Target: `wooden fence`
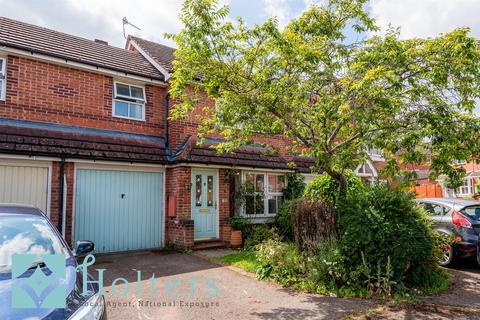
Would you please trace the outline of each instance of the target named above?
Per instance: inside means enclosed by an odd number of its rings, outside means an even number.
[[[416,196],[416,198],[430,198],[443,197],[443,191],[441,186],[437,184],[427,184],[423,185],[417,186],[411,188],[411,190],[415,192]]]

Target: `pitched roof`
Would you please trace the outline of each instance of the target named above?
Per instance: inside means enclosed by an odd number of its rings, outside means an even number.
[[[286,160],[279,155],[271,153],[265,148],[258,146],[248,146],[240,148],[230,153],[219,154],[216,150],[211,147],[219,143],[219,140],[207,138],[204,144],[201,145],[197,143],[197,137],[193,135],[186,139],[182,145],[175,153],[172,158],[172,162],[177,163],[197,163],[221,165],[271,169],[279,169],[286,170],[290,169]]]
[[[167,163],[167,156],[164,141],[161,137],[148,136],[110,131],[84,128],[46,123],[15,120],[0,119],[0,153],[20,154],[36,156],[68,157],[95,160],[104,160],[153,163]]]
[[[176,49],[168,46],[162,45],[162,44],[146,40],[130,35],[129,38],[130,40],[134,40],[141,48],[144,51],[153,59],[159,64],[166,70],[171,73],[173,70],[173,61],[175,60],[174,53]]]
[[[134,52],[75,36],[11,19],[0,17],[0,46],[4,46],[68,60],[93,66],[145,77],[159,80],[163,80],[164,76],[139,53]]]
[[[300,173],[309,174],[311,174],[313,170],[311,170],[315,168],[315,159],[312,157],[300,156],[297,156],[293,157],[293,162],[295,165],[295,170]],[[319,168],[318,173],[322,173],[322,172]]]

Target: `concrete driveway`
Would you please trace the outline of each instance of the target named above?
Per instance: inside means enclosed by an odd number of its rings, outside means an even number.
[[[151,251],[97,257],[97,263],[89,268],[89,272],[98,278],[97,269],[104,268],[104,285],[107,305],[108,319],[232,319],[336,319],[349,312],[365,309],[374,306],[372,301],[357,299],[344,299],[316,296],[290,291],[273,284],[257,280],[250,276],[241,274],[228,268],[214,264],[194,255],[159,252]],[[112,282],[119,277],[124,278],[116,281],[112,287]],[[153,273],[155,278],[152,291],[152,277]]]

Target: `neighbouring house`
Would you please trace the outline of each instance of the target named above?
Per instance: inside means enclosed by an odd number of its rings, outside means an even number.
[[[282,191],[286,183],[285,174],[294,170],[305,175],[307,183],[312,179],[313,158],[293,156],[287,149],[289,142],[282,136],[258,136],[257,144],[241,148],[230,154],[219,154],[210,147],[220,142],[223,137],[214,135],[207,138],[204,144],[198,144],[197,117],[205,107],[215,108],[213,102],[206,97],[198,104],[194,113],[184,120],[169,120],[168,114],[176,102],[168,96],[168,80],[171,74],[174,48],[130,36],[124,48],[113,47],[100,40],[90,40],[5,18],[0,17],[0,202],[31,204],[43,210],[71,244],[77,240],[87,239],[95,242],[97,253],[165,247],[168,242],[180,247],[193,247],[195,242],[210,239],[229,241],[231,229],[227,219],[236,212],[256,222],[272,221],[282,201]],[[378,170],[383,162],[379,154],[356,170],[364,180],[378,179]],[[235,185],[248,182],[253,189],[240,209],[234,205]],[[265,143],[275,148],[265,148]]]

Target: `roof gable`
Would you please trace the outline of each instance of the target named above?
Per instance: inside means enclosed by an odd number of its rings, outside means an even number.
[[[169,73],[173,73],[173,61],[175,60],[174,53],[176,49],[162,44],[146,40],[130,35],[127,41],[127,45],[133,41],[136,44],[147,54],[164,69]]]

